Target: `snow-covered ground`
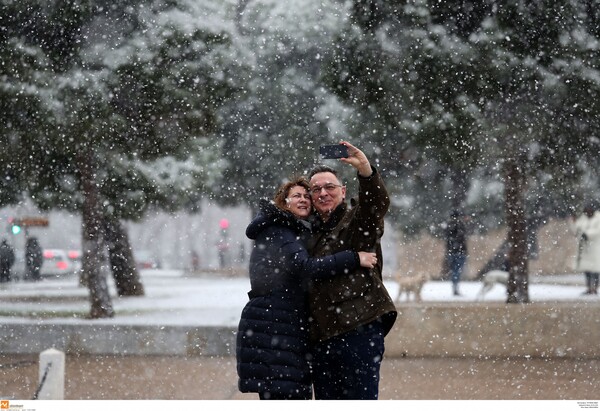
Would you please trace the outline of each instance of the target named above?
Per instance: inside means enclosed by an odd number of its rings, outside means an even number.
[[[113,305],[117,315],[113,319],[92,320],[97,323],[211,326],[236,326],[241,310],[247,300],[248,278],[223,278],[208,275],[189,277],[183,271],[171,270],[146,270],[141,272],[146,295],[142,297],[113,298]],[[0,285],[0,323],[33,322],[40,323],[67,323],[92,321],[84,318],[89,311],[88,289],[78,286],[77,277],[60,279],[49,279],[36,283],[20,282]],[[584,296],[583,274],[575,274],[566,276],[533,278],[529,288],[531,302],[556,301],[574,301],[600,303],[599,296]],[[450,282],[429,281],[422,290],[423,305],[429,302],[451,302],[467,304],[476,303],[477,294],[481,287],[481,282],[465,281],[460,284],[461,297],[452,296]],[[484,301],[504,301],[506,297],[505,286],[496,285],[485,297]],[[394,281],[386,281],[386,286],[392,298],[396,298],[399,289]],[[404,297],[398,305],[406,304]],[[114,290],[113,284],[109,282],[110,288]]]

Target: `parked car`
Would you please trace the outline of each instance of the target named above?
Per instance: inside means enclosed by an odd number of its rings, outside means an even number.
[[[60,249],[43,249],[43,263],[40,272],[41,276],[61,276],[73,274],[75,270],[69,258],[66,250]]]
[[[67,256],[72,265],[72,268],[73,272],[78,273],[82,268],[82,252],[79,250],[74,250],[72,249],[67,251]]]
[[[160,260],[149,251],[147,250],[138,250],[133,252],[134,260],[135,258],[137,269],[152,269],[161,268]]]

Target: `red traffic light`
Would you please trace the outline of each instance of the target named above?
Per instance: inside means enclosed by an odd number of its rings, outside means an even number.
[[[228,228],[229,226],[229,221],[225,218],[224,218],[220,220],[219,223],[220,228],[224,230]]]

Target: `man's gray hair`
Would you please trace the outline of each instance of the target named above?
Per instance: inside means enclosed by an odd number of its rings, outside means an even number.
[[[338,174],[336,170],[326,165],[316,165],[309,173],[308,179],[310,180],[315,174],[320,173],[327,172],[331,173],[337,177],[339,181],[339,179]]]

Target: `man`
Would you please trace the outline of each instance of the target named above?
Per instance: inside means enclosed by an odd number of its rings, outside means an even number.
[[[467,231],[464,219],[464,214],[459,210],[454,210],[450,215],[450,220],[445,229],[446,245],[446,264],[450,272],[451,276],[453,295],[460,296],[459,288],[459,284],[466,261],[467,255]]]
[[[390,330],[397,316],[395,306],[382,281],[382,257],[380,241],[384,227],[384,217],[389,207],[389,196],[378,171],[372,167],[364,153],[350,143],[343,141],[348,150],[348,157],[339,160],[356,168],[358,173],[359,189],[358,199],[352,201],[351,207],[345,203],[346,188],[339,180],[334,169],[324,166],[317,166],[309,175],[312,201],[317,213],[313,221],[315,231],[309,247],[313,256],[323,256],[349,249],[377,252],[377,265],[372,269],[357,269],[347,275],[327,280],[317,280],[312,283],[309,293],[311,317],[311,334],[314,342],[313,357],[313,385],[316,399],[377,399],[380,367],[384,351],[384,337]]]
[[[5,238],[0,245],[0,282],[11,282],[11,268],[15,261],[15,256],[14,251]]]
[[[40,271],[43,264],[43,252],[41,247],[37,238],[31,237],[27,239],[25,248],[26,270],[26,279],[33,281],[41,281],[41,273]]]

